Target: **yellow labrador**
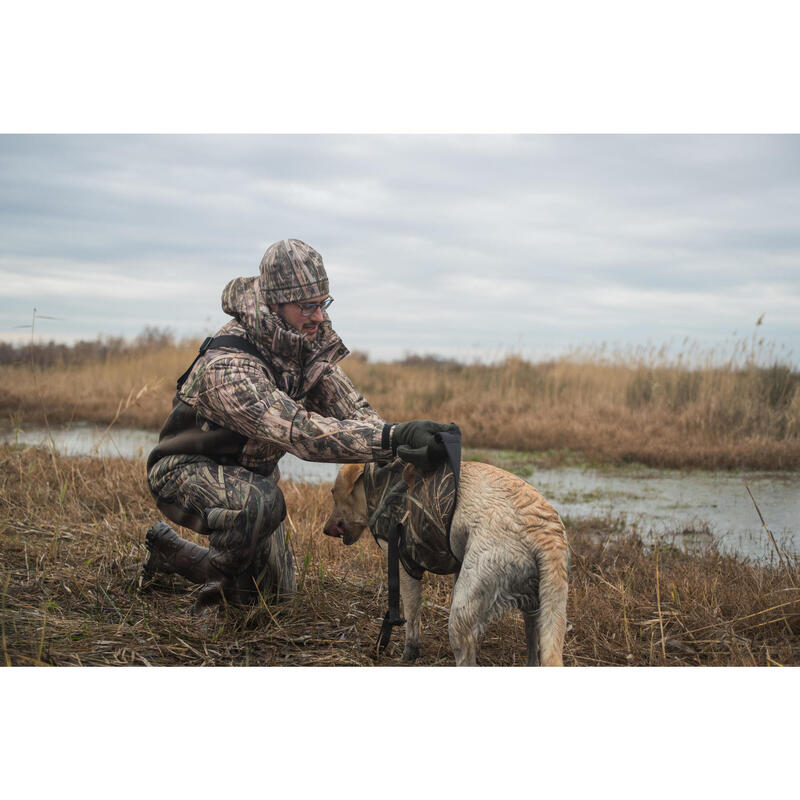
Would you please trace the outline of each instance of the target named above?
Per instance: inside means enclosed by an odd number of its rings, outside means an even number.
[[[518,477],[491,465],[465,461],[461,466],[460,482],[450,535],[451,550],[461,564],[454,586],[448,629],[450,641],[457,665],[475,665],[478,647],[488,622],[506,610],[516,608],[522,611],[525,622],[528,665],[561,666],[566,624],[568,581],[568,549],[565,529],[556,511],[535,488]],[[344,544],[351,545],[359,539],[367,525],[367,501],[363,477],[364,464],[349,464],[341,467],[332,489],[334,508],[324,527],[325,534],[341,538]],[[421,581],[412,578],[400,565],[400,589],[406,623],[406,639],[403,660],[413,660],[418,657],[421,638]],[[409,485],[412,466],[408,464],[403,475]]]

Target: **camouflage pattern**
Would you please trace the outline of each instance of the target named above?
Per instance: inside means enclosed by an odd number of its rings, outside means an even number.
[[[298,239],[285,239],[271,245],[266,251],[260,263],[260,288],[265,302],[275,304],[295,301],[329,294],[329,283],[320,254],[308,245]]]
[[[449,540],[450,523],[455,509],[457,494],[456,480],[449,462],[445,462],[432,472],[424,474],[414,468],[412,472],[414,483],[408,488],[407,499],[408,516],[405,523],[406,535],[406,548],[412,558],[428,571],[440,574],[450,574],[458,570],[459,563],[452,553]]]
[[[407,505],[407,487],[402,477],[405,462],[397,458],[389,462],[367,464],[364,469],[363,478],[367,507],[367,519],[370,530],[376,540],[388,541],[390,533],[404,518]],[[421,578],[418,566],[409,561],[401,540],[400,553],[401,560],[408,573]]]
[[[420,579],[424,570],[439,574],[451,574],[458,571],[460,565],[449,548],[449,526],[455,509],[457,488],[453,471],[447,461],[432,472],[423,474],[413,469],[413,485],[409,488],[402,476],[407,464],[398,458],[387,464],[367,464],[364,473],[364,485],[367,502],[368,523],[375,539],[388,540],[388,534],[399,523],[403,529],[399,544],[399,555],[405,569],[412,577]]]
[[[179,392],[178,399],[194,409],[197,430],[207,433],[219,427],[243,436],[236,463],[264,473],[271,472],[286,451],[304,460],[339,463],[362,462],[391,458],[391,451],[382,447],[384,422],[355,388],[337,363],[348,354],[326,315],[314,340],[308,340],[259,302],[256,279],[240,278],[230,282],[223,293],[223,309],[236,317],[216,334],[244,336],[256,344],[264,362],[233,348],[210,349],[197,363]]]
[[[242,581],[243,585],[256,583],[267,596],[292,595],[296,589],[293,554],[282,522],[286,512],[283,496],[275,481],[240,467],[224,466],[205,456],[175,455],[158,460],[149,472],[148,479],[151,490],[157,496],[159,509],[172,521],[209,535],[209,560],[215,568],[233,578],[243,576],[253,579]]]
[[[348,353],[325,313],[313,340],[308,339],[268,308],[261,288],[262,278],[236,278],[225,287],[222,298],[223,310],[234,318],[216,334],[246,337],[260,351],[261,359],[233,348],[215,348],[198,359],[178,393],[147,465],[149,485],[160,509],[172,521],[209,536],[214,567],[234,576],[249,570],[271,570],[273,577],[284,572],[289,583],[294,581],[293,559],[281,526],[283,499],[278,487],[280,458],[288,452],[304,460],[343,463],[391,459],[391,449],[383,447],[384,422],[351,383],[338,364]],[[290,239],[287,247],[274,246],[275,264],[289,263],[295,271],[305,264],[307,273],[282,271],[282,280],[295,281],[306,297],[328,291],[321,260],[302,261],[311,249]]]

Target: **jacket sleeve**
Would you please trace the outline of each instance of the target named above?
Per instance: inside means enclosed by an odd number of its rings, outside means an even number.
[[[313,388],[308,397],[308,406],[312,411],[341,420],[351,420],[372,421],[383,425],[384,421],[363,396],[354,386],[350,379],[346,374],[337,364],[333,364]]]
[[[200,415],[219,425],[255,440],[273,444],[303,460],[338,463],[367,462],[392,458],[391,449],[385,446],[384,423],[378,416],[362,419],[339,419],[309,411],[275,386],[256,363],[245,358],[226,356],[214,357],[192,377],[190,395],[186,398]]]

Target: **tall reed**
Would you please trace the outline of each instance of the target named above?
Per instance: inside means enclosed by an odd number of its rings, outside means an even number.
[[[468,447],[522,450],[574,450],[593,460],[624,462],[636,461],[666,467],[800,469],[800,373],[759,340],[748,340],[724,355],[692,348],[671,356],[662,348],[640,348],[626,352],[609,352],[604,348],[534,364],[513,355],[496,364],[460,364],[431,357],[411,357],[400,363],[372,363],[356,353],[342,363],[356,385],[386,420],[399,421],[418,417],[458,422]],[[159,429],[170,408],[175,379],[195,357],[196,343],[166,346],[156,344],[85,361],[63,361],[48,367],[26,364],[0,365],[0,417],[19,424],[86,420]]]

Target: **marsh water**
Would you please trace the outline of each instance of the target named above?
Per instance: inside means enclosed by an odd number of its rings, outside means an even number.
[[[663,470],[640,467],[596,467],[568,466],[517,472],[540,490],[566,519],[609,517],[619,520],[620,529],[637,531],[648,541],[655,535],[689,552],[716,543],[720,549],[734,551],[759,560],[769,560],[775,557],[774,548],[762,526],[748,488],[779,545],[792,554],[800,553],[800,473],[774,472],[714,472],[694,470]],[[27,446],[52,447],[62,455],[87,455],[102,457],[144,458],[158,439],[153,431],[112,427],[109,431],[86,423],[47,429],[26,427],[0,433],[0,441]],[[280,462],[282,476],[290,480],[314,482],[334,481],[338,465],[306,462],[287,454]]]
[[[38,447],[53,448],[61,455],[70,456],[87,455],[101,458],[116,457],[145,459],[158,440],[158,434],[152,431],[132,428],[113,427],[109,429],[87,423],[75,423],[68,426],[52,426],[48,429],[24,426],[13,430],[0,432],[0,442]],[[324,463],[306,462],[288,454],[279,462],[282,478],[298,481],[315,482],[334,481],[339,465]]]
[[[722,551],[733,551],[761,560],[775,557],[775,550],[759,518],[754,499],[778,545],[791,553],[800,553],[800,474],[781,472],[714,472],[695,470],[662,470],[640,467],[599,469],[575,467],[565,467],[549,470],[538,470],[526,478],[553,502],[562,517],[574,518],[609,517],[619,519],[621,527],[638,531],[645,540],[652,540],[654,532],[662,540],[689,551],[702,549],[714,542]]]

